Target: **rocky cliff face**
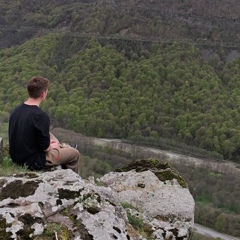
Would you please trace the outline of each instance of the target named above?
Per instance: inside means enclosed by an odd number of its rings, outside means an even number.
[[[23,239],[48,240],[46,239],[100,240],[117,239],[121,240],[154,239],[188,239],[193,228],[194,220],[194,201],[185,182],[169,164],[161,162],[155,159],[137,161],[116,172],[112,172],[95,181],[94,178],[85,180],[70,170],[57,170],[50,172],[39,173],[33,172],[5,177],[0,177],[0,240]]]

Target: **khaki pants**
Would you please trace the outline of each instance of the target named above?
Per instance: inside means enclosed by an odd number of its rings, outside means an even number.
[[[60,150],[58,149],[54,149],[46,153],[46,167],[51,167],[55,166],[62,165],[63,168],[71,169],[75,172],[79,174],[80,172],[79,165],[80,167],[80,154],[78,150],[68,145],[68,144],[63,143],[61,144],[60,145]],[[58,141],[56,137],[52,134],[50,132],[50,139]]]

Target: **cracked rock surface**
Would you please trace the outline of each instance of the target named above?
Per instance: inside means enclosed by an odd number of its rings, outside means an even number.
[[[138,171],[132,167],[119,172],[110,172],[95,182],[93,178],[85,180],[71,170],[58,170],[42,173],[32,172],[14,175],[7,177],[0,177],[0,240],[23,239],[48,240],[52,239],[87,240],[106,240],[117,239],[121,240],[160,239],[187,239],[193,228],[194,201],[187,187],[180,184],[178,179],[173,178],[161,180],[156,171],[149,167]]]

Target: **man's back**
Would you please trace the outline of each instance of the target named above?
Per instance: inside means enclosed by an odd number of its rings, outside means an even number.
[[[11,157],[14,162],[20,165],[27,164],[30,169],[37,170],[43,168],[45,164],[46,160],[46,156],[44,150],[47,149],[50,143],[49,130],[50,121],[48,115],[44,112],[36,105],[29,105],[22,103],[14,109],[10,116],[9,125],[9,145],[10,147],[9,152]]]

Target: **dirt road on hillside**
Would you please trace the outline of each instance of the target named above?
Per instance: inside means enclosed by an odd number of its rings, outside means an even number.
[[[182,161],[187,164],[192,163],[196,165],[206,165],[206,164],[213,170],[218,171],[224,173],[228,173],[239,172],[240,174],[240,168],[237,168],[235,164],[231,162],[229,162],[223,161],[225,162],[213,161],[214,160],[209,161],[205,159],[202,159],[188,156],[176,153],[158,149],[154,148],[138,146],[136,145],[124,143],[120,140],[116,139],[102,139],[94,138],[93,140],[94,144],[102,146],[109,147],[121,150],[129,153],[133,153],[133,154],[138,151],[146,152],[150,155],[156,154],[156,157],[160,155],[167,159],[170,162],[177,162]]]
[[[202,235],[207,236],[209,236],[213,238],[219,238],[223,240],[239,240],[239,238],[237,238],[224,234],[217,232],[209,228],[207,228],[198,224],[195,223],[194,226],[195,231]]]

